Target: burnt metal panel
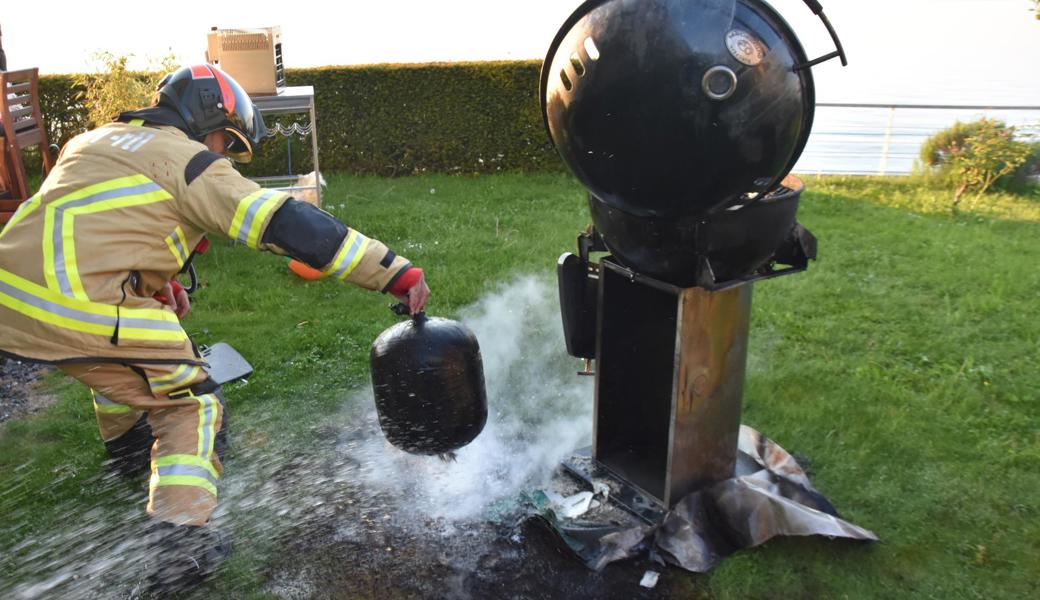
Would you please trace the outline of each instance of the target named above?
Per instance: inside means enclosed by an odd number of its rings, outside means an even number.
[[[714,293],[701,288],[680,288],[637,275],[607,259],[601,261],[597,350],[596,393],[593,457],[600,465],[668,506],[700,487],[733,477],[739,433],[741,400],[745,371],[752,291],[749,284]]]
[[[631,280],[611,262],[603,260],[600,270],[599,338],[597,348],[596,389],[596,412],[594,434],[594,457],[606,467],[657,498],[665,498],[665,471],[667,467],[672,392],[674,375],[677,305],[677,294]]]
[[[677,501],[687,494],[706,485],[731,478],[734,472],[739,436],[742,392],[745,374],[752,291],[750,284],[719,292],[712,292],[699,288],[688,288],[681,293],[676,387],[667,485],[671,502]]]

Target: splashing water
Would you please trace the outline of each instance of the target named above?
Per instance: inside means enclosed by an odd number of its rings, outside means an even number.
[[[261,445],[239,450],[221,485],[221,502],[212,524],[230,532],[236,541],[268,540],[270,550],[282,539],[298,539],[288,532],[320,526],[334,531],[326,543],[379,547],[414,543],[430,552],[431,537],[440,539],[453,557],[455,573],[477,558],[474,546],[491,542],[472,539],[494,506],[548,480],[560,462],[576,449],[589,443],[591,435],[592,389],[590,380],[574,376],[579,362],[567,356],[560,329],[558,300],[553,285],[542,279],[523,276],[462,311],[459,319],[475,333],[480,343],[489,402],[489,419],[484,431],[451,462],[407,454],[387,444],[379,430],[369,386],[346,397],[343,410],[322,435],[331,439],[310,453],[291,456],[268,453]],[[142,521],[140,496],[127,493],[124,506],[95,508],[69,504],[69,514],[76,514],[75,525],[26,541],[0,562],[23,581],[16,584],[0,575],[0,597],[26,598],[47,597],[79,598],[134,597],[140,585],[138,568],[148,560],[146,547],[134,536]],[[308,597],[319,587],[304,572],[288,575],[275,573],[267,591],[286,597]]]

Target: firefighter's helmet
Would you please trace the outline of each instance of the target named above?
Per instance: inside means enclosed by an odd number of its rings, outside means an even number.
[[[224,131],[228,138],[227,155],[237,162],[246,163],[252,159],[254,147],[266,137],[267,130],[258,110],[240,84],[216,66],[204,64],[183,67],[167,75],[159,85],[156,104],[176,110],[183,119],[188,129],[188,133],[200,141],[213,131]]]

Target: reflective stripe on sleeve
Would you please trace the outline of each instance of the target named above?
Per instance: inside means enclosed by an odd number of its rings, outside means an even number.
[[[340,280],[345,280],[361,261],[369,244],[369,239],[361,233],[351,229],[340,248],[331,264],[322,272],[323,276],[333,276]]]
[[[102,395],[91,389],[95,411],[98,413],[109,414],[123,414],[131,412],[134,410],[129,406],[111,401]]]
[[[260,189],[240,200],[234,217],[228,231],[228,236],[254,249],[258,248],[260,239],[261,227],[276,204],[281,200],[288,197],[285,193],[274,190]]]
[[[9,231],[36,208],[41,204],[41,197],[38,193],[20,204],[12,217],[6,225],[0,231],[0,239]]]
[[[153,393],[159,393],[181,387],[186,382],[192,381],[197,378],[201,371],[201,367],[186,364],[182,364],[172,373],[157,377],[148,379],[149,385]]]
[[[29,318],[54,326],[83,333],[110,336],[118,320],[121,338],[145,341],[183,342],[188,339],[175,314],[170,311],[159,309],[138,309],[122,308],[117,312],[116,306],[71,298],[0,269],[0,304]]]
[[[182,267],[188,259],[189,255],[186,249],[187,247],[186,238],[184,233],[180,226],[177,226],[171,234],[165,238],[165,242],[177,262],[178,267]]]

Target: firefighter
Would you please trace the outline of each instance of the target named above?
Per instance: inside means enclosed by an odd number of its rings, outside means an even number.
[[[279,191],[263,188],[238,173],[228,159],[247,163],[267,131],[258,111],[238,82],[212,65],[182,67],[162,80],[152,107],[121,114],[114,122],[69,140],[39,192],[23,204],[0,234],[0,353],[21,360],[53,364],[91,388],[102,438],[117,467],[124,473],[150,468],[148,512],[162,550],[153,584],[159,589],[180,589],[210,574],[228,552],[224,537],[207,524],[216,505],[227,414],[219,387],[207,374],[206,365],[178,321],[190,308],[188,297],[173,279],[185,269],[207,234],[226,236],[252,249],[290,256],[322,272],[324,277],[391,294],[406,304],[413,314],[422,310],[430,293],[422,271],[378,241],[348,227],[324,211]]]

